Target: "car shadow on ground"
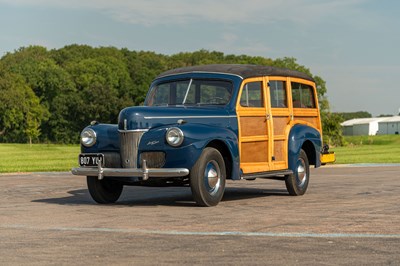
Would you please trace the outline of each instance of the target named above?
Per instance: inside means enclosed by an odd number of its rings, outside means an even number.
[[[190,188],[186,187],[125,187],[120,199],[112,205],[125,206],[150,206],[155,205],[170,206],[193,207],[197,206],[192,197]],[[249,188],[230,188],[226,188],[222,202],[246,200],[246,199],[275,196],[290,196],[285,189],[271,189]],[[67,192],[69,195],[65,197],[49,198],[34,200],[31,202],[65,205],[97,205],[91,198],[87,189],[80,189],[78,190],[72,190]]]

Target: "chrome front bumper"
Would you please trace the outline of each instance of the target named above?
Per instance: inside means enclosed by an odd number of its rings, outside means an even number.
[[[98,176],[99,180],[103,179],[105,177],[142,177],[142,180],[146,180],[150,177],[180,177],[185,176],[189,174],[189,170],[185,168],[147,168],[145,159],[142,163],[142,168],[103,168],[100,162],[97,167],[84,167],[72,168],[71,172],[75,175],[90,176]]]

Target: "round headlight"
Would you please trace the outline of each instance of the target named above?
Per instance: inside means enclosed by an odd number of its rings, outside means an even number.
[[[166,133],[166,140],[168,144],[174,147],[180,146],[183,142],[184,138],[184,135],[181,129],[174,127],[173,128],[169,128]]]
[[[81,134],[81,144],[87,147],[89,147],[93,146],[96,142],[96,133],[93,129],[87,128],[83,130]]]

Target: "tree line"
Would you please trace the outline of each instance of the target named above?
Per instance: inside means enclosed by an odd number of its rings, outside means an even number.
[[[345,121],[358,118],[372,118],[372,114],[366,111],[359,111],[355,112],[337,112],[336,114],[342,117],[342,120]]]
[[[288,68],[303,72],[313,77],[316,81],[324,131],[325,141],[334,144],[340,144],[341,138],[339,117],[329,111],[329,103],[326,97],[327,90],[325,81],[321,77],[313,75],[308,68],[297,63],[297,59],[288,57],[273,59],[256,56],[238,55],[226,55],[222,52],[202,50],[168,55],[159,54],[148,51],[131,51],[127,49],[118,49],[114,47],[93,47],[85,45],[70,45],[62,48],[49,50],[41,46],[35,46],[23,47],[13,52],[8,53],[0,59],[0,142],[24,143],[28,142],[71,143],[78,143],[80,131],[93,120],[105,123],[117,123],[119,111],[124,107],[142,104],[151,82],[158,74],[169,69],[186,66],[219,63],[268,65]]]

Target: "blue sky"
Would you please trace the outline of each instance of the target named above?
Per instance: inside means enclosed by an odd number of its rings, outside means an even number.
[[[84,0],[0,0],[0,57],[23,46],[40,45],[52,49],[75,43],[96,46],[112,46],[134,50],[143,50],[166,54],[203,49],[219,51],[228,54],[244,54],[271,58],[296,57],[299,63],[310,68],[313,74],[319,75],[327,82],[328,96],[332,110],[340,112],[367,111],[374,115],[387,114],[398,114],[400,106],[400,82],[395,79],[400,76],[400,1],[392,0],[339,0],[335,1],[313,0],[249,0],[245,1],[231,0]]]

